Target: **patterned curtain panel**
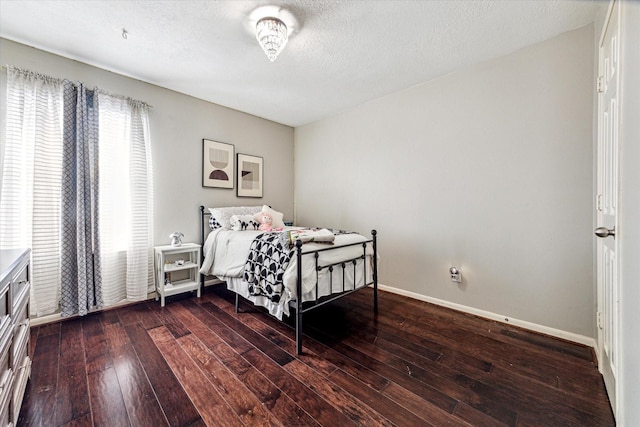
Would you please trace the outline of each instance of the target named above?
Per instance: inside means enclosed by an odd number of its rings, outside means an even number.
[[[99,129],[98,98],[93,91],[88,91],[82,83],[75,85],[65,79],[64,84],[64,124],[63,147],[62,190],[61,292],[61,315],[65,317],[76,315],[86,315],[90,310],[103,308],[101,277],[99,228],[99,183],[98,166],[99,158],[98,145]]]
[[[6,117],[6,130],[2,163],[2,186],[0,194],[0,248],[32,248],[31,293],[30,312],[32,316],[43,316],[57,311],[60,292],[60,202],[61,192],[63,85],[61,80],[29,71],[7,66]]]

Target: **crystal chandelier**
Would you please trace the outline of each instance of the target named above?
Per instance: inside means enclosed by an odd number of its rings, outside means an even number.
[[[287,26],[280,19],[273,17],[265,17],[257,21],[256,28],[256,37],[258,42],[271,62],[274,62],[279,54],[284,48],[288,40],[288,33]]]

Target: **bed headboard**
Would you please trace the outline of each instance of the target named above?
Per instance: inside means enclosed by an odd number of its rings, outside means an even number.
[[[199,208],[200,220],[200,231],[201,257],[200,264],[202,265],[204,261],[204,245],[205,239],[208,234],[209,224],[208,226],[209,219],[208,219],[211,215],[210,211],[201,205]],[[200,274],[200,283],[201,293],[204,289],[205,279],[205,275]]]
[[[200,216],[200,244],[203,245],[208,234],[209,224],[208,226],[209,218],[211,215],[210,211],[201,205],[199,208]]]

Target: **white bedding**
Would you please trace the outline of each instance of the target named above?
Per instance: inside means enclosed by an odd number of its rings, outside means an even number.
[[[267,308],[271,314],[281,319],[283,314],[289,315],[289,301],[296,298],[297,259],[294,255],[285,272],[283,280],[285,289],[279,302],[275,303],[263,296],[253,296],[248,294],[248,284],[242,279],[245,265],[252,241],[263,231],[236,231],[221,229],[210,231],[203,248],[204,260],[200,273],[215,276],[227,282],[228,288],[256,304]],[[303,301],[315,300],[319,297],[346,290],[361,286],[372,281],[371,257],[373,253],[371,243],[367,243],[366,278],[364,275],[363,260],[358,260],[355,270],[351,264],[345,269],[345,286],[343,290],[342,268],[334,268],[333,281],[329,280],[330,273],[325,268],[316,276],[314,254],[302,255],[302,280]],[[332,250],[326,250],[319,253],[319,264],[324,265],[336,263],[355,258],[363,254],[362,244]],[[334,243],[330,245],[310,242],[303,245],[303,254],[311,251],[366,241],[368,238],[358,234],[337,234]],[[318,296],[316,296],[316,282],[318,286]]]

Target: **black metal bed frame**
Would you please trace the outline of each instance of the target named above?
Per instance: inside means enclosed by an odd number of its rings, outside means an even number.
[[[296,321],[296,351],[298,355],[302,354],[303,324],[302,318],[303,314],[357,291],[373,285],[374,295],[374,313],[378,314],[378,291],[377,268],[377,230],[371,230],[372,238],[365,241],[334,247],[329,247],[302,253],[302,241],[296,241],[295,255],[297,260],[297,271],[296,284],[297,298],[288,303],[295,309]],[[313,256],[315,264],[316,278],[315,290],[316,300],[302,303],[302,257]],[[355,258],[327,265],[319,265],[319,257],[321,252],[357,245],[362,245],[363,253]],[[319,273],[325,269],[329,271],[329,282],[330,290],[333,290],[334,272],[337,269],[342,272],[342,293],[331,293],[325,297],[318,298]],[[204,245],[206,232],[208,225],[207,217],[211,215],[204,206],[200,206],[201,244]],[[373,250],[372,281],[366,282],[367,275],[366,248],[368,243],[372,244]],[[353,267],[354,278],[353,289],[345,291],[346,280],[345,275],[346,269]],[[362,258],[363,285],[357,288],[355,286],[355,280],[357,269],[357,262]],[[238,314],[239,294],[235,292],[235,310]],[[203,293],[205,275],[200,274],[200,281],[201,290]],[[201,251],[202,261],[204,258],[204,251]]]

